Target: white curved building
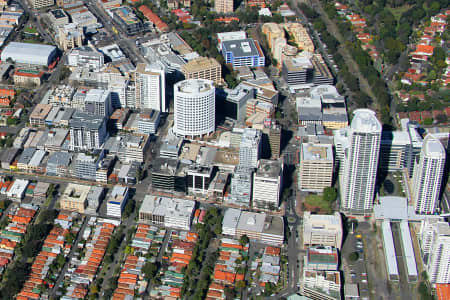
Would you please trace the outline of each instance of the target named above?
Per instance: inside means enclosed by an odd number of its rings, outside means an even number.
[[[56,47],[48,45],[42,44],[21,43],[17,42],[10,42],[4,49],[1,53],[1,60],[5,61],[9,58],[13,60],[14,62],[23,64],[38,65],[47,66],[53,61],[56,56]]]
[[[190,137],[206,135],[214,132],[215,128],[215,88],[212,80],[196,79],[192,79],[179,82],[174,85],[174,124],[173,131],[177,136]]]
[[[420,156],[416,157],[416,161],[413,179],[413,199],[416,208],[416,212],[420,214],[434,214],[439,205],[439,198],[441,189],[441,185],[444,172],[446,155],[445,150],[441,142],[437,138],[430,134],[425,137],[421,151]]]

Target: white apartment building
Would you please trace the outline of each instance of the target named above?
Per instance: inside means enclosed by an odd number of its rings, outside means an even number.
[[[433,214],[438,207],[442,181],[445,164],[446,152],[441,142],[430,134],[425,137],[420,155],[420,157],[416,157],[416,161],[413,179],[412,194],[413,192],[413,200],[415,204],[416,212],[422,214]]]
[[[127,202],[129,195],[129,191],[128,187],[120,186],[114,186],[114,187],[108,200],[107,205],[107,216],[112,217],[121,218],[121,214]]]
[[[325,187],[329,187],[332,185],[334,164],[333,159],[333,153],[331,144],[321,144],[305,143],[301,145],[300,152],[299,181],[299,189],[306,191],[318,192],[322,192]]]
[[[240,145],[239,156],[239,165],[243,167],[253,168],[257,168],[258,162],[260,156],[262,143],[261,144],[262,138],[262,133],[260,130],[249,128],[245,128],[242,134]]]
[[[312,246],[320,245],[325,246],[331,246],[340,249],[342,244],[343,232],[342,221],[340,213],[336,212],[332,215],[318,215],[312,214],[308,211],[305,210],[303,220],[303,247],[306,248]]]
[[[138,64],[136,68],[135,77],[136,86],[135,87],[135,107],[143,109],[152,109],[164,112],[166,111],[166,103],[165,92],[166,88],[165,83],[165,73],[161,66],[156,65]]]
[[[173,132],[178,136],[186,137],[189,136],[191,137],[207,135],[213,133],[215,130],[215,89],[213,81],[201,79],[192,79],[179,82],[174,85],[174,123]]]
[[[123,108],[127,107],[127,94],[128,88],[130,84],[130,80],[126,78],[118,78],[120,79],[115,79],[108,82],[108,89],[111,93],[111,103],[113,108]],[[132,98],[134,99],[134,94]]]
[[[104,116],[92,115],[76,111],[69,123],[70,131],[69,129],[70,139],[69,149],[72,151],[100,149],[105,141],[107,136],[106,123],[106,119]]]
[[[70,67],[79,67],[87,69],[93,72],[99,72],[104,65],[104,55],[96,50],[94,47],[88,46],[81,46],[83,47],[73,48],[67,56],[67,65]]]
[[[159,125],[160,119],[160,112],[156,110],[144,110],[139,114],[138,125],[138,132],[144,134],[149,134],[147,135],[155,134]]]
[[[306,296],[312,299],[325,300],[341,300],[341,283],[340,272],[336,271],[322,271],[308,270],[304,269],[303,274],[303,281],[301,287],[301,293]]]
[[[277,210],[279,206],[281,189],[282,189],[282,178],[283,168],[282,164],[278,161],[265,160],[261,159],[259,162],[259,166],[253,178],[253,201],[252,205],[254,208],[266,210]]]
[[[29,181],[24,179],[16,179],[12,184],[6,194],[8,198],[14,199],[19,201],[22,200],[25,194],[26,188],[28,187]]]
[[[422,222],[420,236],[420,244],[424,263],[430,282],[434,284],[436,283],[449,284],[450,282],[450,225],[446,222],[435,219],[430,219]]]
[[[374,111],[367,109],[359,109],[354,111],[354,116],[351,125],[348,129],[348,148],[344,160],[344,167],[343,176],[340,181],[341,189],[341,209],[345,212],[352,214],[368,214],[372,211],[378,164],[382,126],[377,118]]]
[[[185,230],[190,230],[193,215],[195,207],[195,201],[171,198],[155,196],[156,195],[146,195],[139,211],[139,222],[154,225]]]

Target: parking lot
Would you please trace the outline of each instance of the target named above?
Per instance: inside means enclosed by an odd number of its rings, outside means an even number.
[[[344,273],[344,283],[353,283],[358,284],[361,299],[369,299],[370,291],[369,292],[368,277],[367,272],[364,260],[364,245],[361,233],[354,232],[353,234],[349,233],[346,239],[342,248],[342,261]],[[350,256],[355,252],[359,254],[356,260],[350,259]]]

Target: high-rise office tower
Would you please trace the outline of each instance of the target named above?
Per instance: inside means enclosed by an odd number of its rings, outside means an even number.
[[[165,73],[162,67],[158,65],[149,65],[141,63],[137,65],[135,76],[135,94],[136,108],[147,109],[152,109],[164,112],[166,111],[165,86]]]
[[[341,209],[345,212],[352,214],[366,214],[372,211],[379,155],[382,126],[376,116],[374,111],[367,109],[359,109],[354,111],[354,116],[349,129],[349,137],[348,149],[345,156],[343,177],[340,181],[341,189]]]
[[[191,79],[179,82],[174,85],[174,123],[173,132],[178,136],[200,136],[213,133],[215,129],[215,88],[211,80],[197,79]]]
[[[445,166],[445,159],[446,155],[445,150],[441,142],[430,134],[425,137],[420,155],[420,157],[416,157],[416,161],[413,179],[413,188],[412,186],[413,198],[417,213],[426,214],[433,214],[438,207],[442,179]]]

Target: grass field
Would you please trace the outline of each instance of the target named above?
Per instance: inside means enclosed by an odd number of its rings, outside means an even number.
[[[305,197],[305,204],[310,208],[319,208],[321,212],[326,213],[330,213],[332,212],[331,203],[327,201],[324,200],[321,195],[317,195],[311,194]]]
[[[32,34],[34,34],[38,33],[36,28],[32,27],[25,27],[24,30],[24,32]]]

